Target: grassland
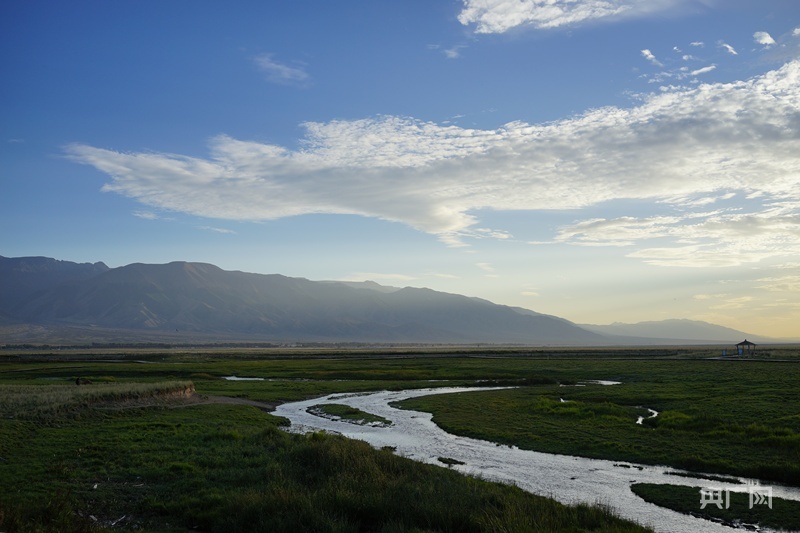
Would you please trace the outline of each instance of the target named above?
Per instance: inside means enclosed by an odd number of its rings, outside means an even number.
[[[182,391],[193,385],[197,396],[228,396],[273,404],[343,392],[463,385],[520,385],[520,389],[419,399],[441,425],[452,431],[536,449],[553,445],[558,452],[706,469],[725,474],[757,473],[763,479],[796,478],[800,408],[797,363],[695,360],[711,351],[560,352],[490,351],[413,353],[396,349],[385,357],[361,351],[276,352],[234,349],[222,351],[141,350],[0,354],[0,531],[92,531],[143,528],[150,531],[286,531],[297,530],[342,531],[639,530],[599,507],[567,507],[514,489],[467,478],[445,468],[419,464],[331,435],[292,436],[278,429],[283,420],[251,406],[191,403]],[[559,387],[589,379],[622,381],[616,386]],[[662,413],[643,427],[634,422],[649,407]],[[230,375],[264,378],[260,381],[227,381]],[[78,376],[92,380],[92,385],[74,385]],[[798,359],[793,351],[771,359]],[[565,450],[565,435],[573,447]]]
[[[746,492],[732,492],[720,495],[721,504],[706,503],[704,508],[700,508],[700,487],[646,484],[634,484],[631,488],[633,492],[649,502],[681,512],[708,519],[719,521],[735,527],[741,524],[756,525],[760,528],[768,528],[787,531],[800,531],[800,502],[771,497],[771,507],[763,503],[750,502],[750,494]]]

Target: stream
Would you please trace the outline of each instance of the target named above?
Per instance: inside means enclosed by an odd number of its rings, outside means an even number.
[[[726,488],[733,492],[748,492],[748,479],[740,478],[743,484],[732,484],[704,479],[671,475],[666,472],[677,470],[670,467],[642,465],[536,452],[446,433],[432,422],[432,414],[393,408],[388,403],[425,395],[459,393],[482,390],[494,390],[502,387],[453,387],[368,393],[338,394],[278,406],[274,414],[291,420],[290,431],[300,433],[322,430],[365,441],[377,448],[394,446],[396,454],[419,461],[443,466],[437,457],[447,457],[466,463],[451,467],[463,473],[493,481],[514,484],[527,491],[552,498],[566,504],[584,503],[608,505],[623,517],[651,527],[660,532],[693,533],[697,532],[742,531],[709,521],[686,515],[645,502],[629,490],[632,483],[651,483]],[[320,403],[336,403],[345,404],[391,420],[393,424],[387,427],[376,427],[319,417],[307,412],[307,408]],[[771,485],[773,496],[800,501],[800,488]],[[698,511],[700,506],[700,495],[698,491]]]

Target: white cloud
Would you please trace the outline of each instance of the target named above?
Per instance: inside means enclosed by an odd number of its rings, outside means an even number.
[[[777,43],[776,42],[769,33],[761,31],[753,33],[753,37],[755,42],[762,45],[766,48],[768,48]]]
[[[724,42],[720,42],[719,46],[723,48],[729,53],[732,55],[738,55],[737,51],[730,45]]]
[[[712,71],[716,69],[716,65],[712,65],[705,67],[695,70],[690,73],[690,76],[695,76],[707,73]]]
[[[615,199],[676,202],[678,198],[699,199],[734,193],[760,205],[747,220],[728,213],[698,219],[713,241],[702,241],[694,260],[729,250],[732,237],[758,229],[746,243],[752,252],[732,250],[724,262],[732,264],[797,250],[797,214],[800,202],[800,60],[751,80],[724,84],[702,84],[692,88],[673,88],[645,97],[639,106],[625,109],[610,106],[540,126],[515,121],[495,130],[467,129],[393,116],[304,124],[307,133],[298,150],[220,135],[212,140],[208,159],[161,153],[125,153],[78,144],[66,148],[73,160],[92,166],[112,178],[102,190],[123,194],[155,208],[226,220],[265,220],[314,213],[353,214],[405,223],[455,246],[475,237],[503,238],[507,233],[478,226],[480,211],[576,209]],[[685,220],[653,219],[638,221],[624,220],[609,226],[617,233],[606,241],[619,244],[658,234],[670,239],[703,237],[700,233],[687,233]],[[657,264],[669,262],[669,252],[637,250],[638,257]],[[691,256],[686,244],[675,241],[664,249]],[[562,238],[560,242],[603,243],[603,238]]]
[[[694,41],[696,42],[691,42],[690,45],[696,47],[701,47],[701,48],[705,46],[704,42],[700,41]]]
[[[793,36],[796,37],[800,36],[800,27],[798,27],[794,29],[792,33]]]
[[[641,50],[641,55],[650,62],[655,65],[659,66],[663,66],[663,64],[657,60],[657,59],[653,53],[648,49],[645,49]]]
[[[613,20],[629,17],[639,17],[666,10],[679,5],[687,3],[688,0],[649,0],[645,2],[638,0],[464,0],[464,7],[457,18],[464,25],[475,25],[476,33],[502,33],[521,26],[529,26],[539,29],[554,28],[574,25],[596,20]]]
[[[255,57],[254,61],[257,66],[265,75],[268,80],[274,83],[289,85],[305,85],[310,81],[310,77],[306,71],[302,68],[297,66],[290,66],[274,60],[272,54],[266,53]]]

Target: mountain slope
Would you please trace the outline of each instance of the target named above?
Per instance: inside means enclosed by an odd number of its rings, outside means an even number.
[[[153,332],[172,331],[221,334],[269,340],[472,343],[592,344],[604,343],[602,336],[582,329],[562,319],[534,313],[528,314],[480,299],[417,288],[389,289],[368,283],[318,282],[278,275],[266,275],[227,271],[210,264],[177,262],[164,265],[133,264],[118,268],[102,270],[87,279],[74,279],[32,292],[5,310],[17,319],[28,323],[94,326]]]

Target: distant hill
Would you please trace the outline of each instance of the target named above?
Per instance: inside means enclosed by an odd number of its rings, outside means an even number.
[[[596,325],[580,324],[582,328],[604,335],[616,337],[620,336],[640,338],[651,342],[666,341],[672,343],[678,341],[682,343],[699,343],[734,344],[745,339],[758,343],[773,342],[776,340],[701,321],[682,319],[670,319],[659,321],[648,321],[630,324],[617,322],[609,325]]]
[[[284,341],[325,341],[460,343],[499,343],[579,345],[605,344],[605,337],[580,328],[566,320],[530,312],[525,314],[511,308],[479,299],[420,288],[387,288],[374,283],[319,282],[273,274],[265,275],[223,270],[211,264],[178,262],[161,265],[136,264],[110,269],[101,263],[84,265],[41,258],[4,259],[2,265],[39,265],[35,268],[5,268],[2,272],[4,281],[0,291],[0,314],[21,323],[41,325],[108,328],[147,333],[179,333],[186,336],[217,334],[232,338]]]

